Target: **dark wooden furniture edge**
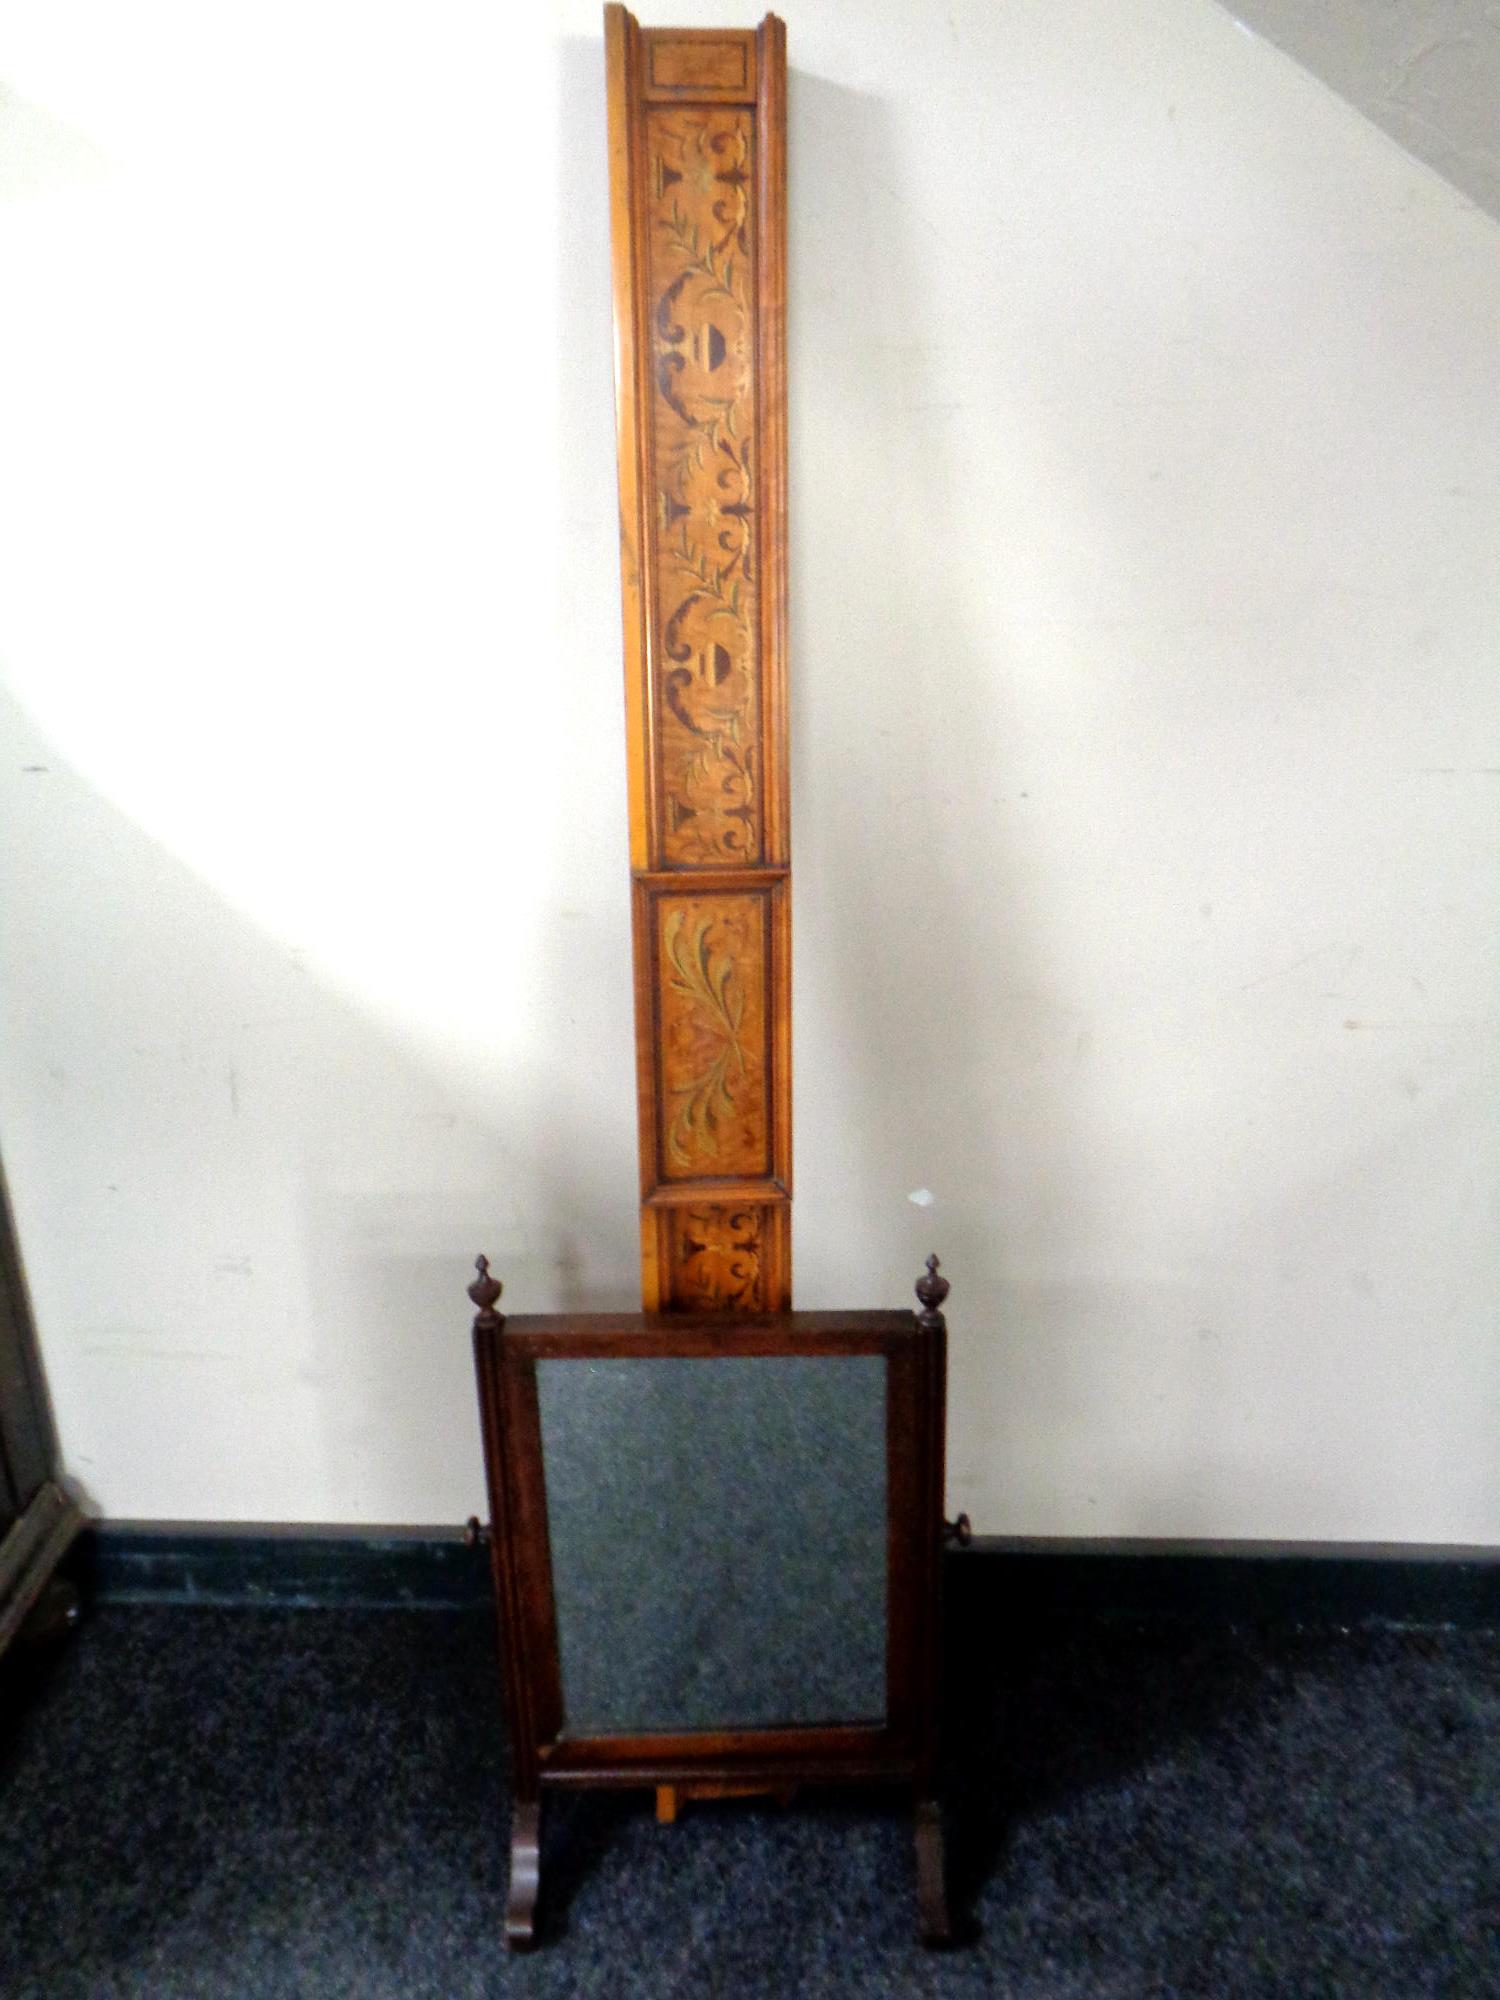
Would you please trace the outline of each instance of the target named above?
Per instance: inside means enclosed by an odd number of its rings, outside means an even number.
[[[21,1633],[33,1638],[65,1628],[77,1618],[77,1595],[71,1583],[53,1575],[85,1522],[84,1513],[65,1483],[8,1187],[0,1169],[0,1655]]]
[[[61,1485],[50,1479],[42,1485],[0,1543],[0,1654],[22,1630],[46,1591],[57,1569],[86,1522],[82,1510]]]

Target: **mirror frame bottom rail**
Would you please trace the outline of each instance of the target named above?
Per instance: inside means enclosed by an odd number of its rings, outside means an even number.
[[[936,1794],[947,1331],[939,1307],[947,1288],[932,1263],[918,1294],[925,1310],[904,1312],[738,1314],[554,1314],[504,1317],[495,1310],[500,1290],[483,1259],[475,1285],[474,1347],[491,1515],[490,1549],[514,1786],[506,1940],[515,1949],[537,1941],[542,1794],[556,1788],[654,1788],[662,1821],[675,1819],[678,1799],[772,1795],[786,1801],[805,1785],[901,1786],[912,1798],[919,1928],[924,1943],[944,1946],[954,1939],[946,1898],[942,1818]],[[565,1726],[536,1365],[540,1359],[690,1358],[878,1354],[886,1359],[886,1713],[883,1721],[785,1726],[574,1735]]]
[[[827,1724],[784,1730],[758,1729],[564,1737],[539,1749],[540,1778],[544,1784],[650,1785],[686,1781],[704,1774],[706,1766],[725,1781],[766,1774],[768,1782],[811,1782],[816,1769],[820,1782],[837,1783],[852,1778],[914,1778],[919,1763],[911,1748],[882,1728]]]

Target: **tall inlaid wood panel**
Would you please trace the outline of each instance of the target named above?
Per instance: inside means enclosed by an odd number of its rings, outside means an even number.
[[[789,844],[786,759],[785,50],[784,24],[768,15],[757,31],[643,29],[622,6],[607,6],[606,21],[617,413],[639,1107],[643,1307],[780,1311],[790,1305]]]

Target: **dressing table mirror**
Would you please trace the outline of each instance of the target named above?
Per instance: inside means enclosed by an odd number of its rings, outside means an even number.
[[[933,1257],[918,1289],[919,1312],[500,1315],[499,1286],[482,1258],[471,1294],[492,1517],[491,1549],[512,1746],[514,1795],[507,1939],[520,1946],[535,1939],[543,1795],[560,1786],[650,1787],[664,1822],[687,1800],[771,1793],[786,1798],[808,1784],[875,1783],[907,1787],[914,1801],[919,1917],[926,1942],[950,1940],[935,1773],[939,1657],[946,1284]]]
[[[640,1179],[641,1313],[503,1316],[486,1260],[470,1288],[491,1517],[490,1542],[515,1776],[507,1939],[524,1946],[536,1937],[543,1799],[559,1787],[602,1786],[652,1789],[663,1821],[693,1798],[791,1794],[812,1783],[902,1785],[914,1800],[919,1920],[927,1942],[948,1941],[941,1821],[935,1796],[948,1284],[931,1258],[912,1311],[791,1311],[790,845],[786,731],[786,44],[774,14],[753,30],[643,29],[621,5],[607,6],[605,34]]]

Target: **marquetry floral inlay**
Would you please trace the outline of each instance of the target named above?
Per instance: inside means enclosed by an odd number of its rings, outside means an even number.
[[[763,897],[748,895],[663,899],[660,908],[660,957],[664,1168],[669,1178],[762,1174],[768,1169],[765,1025],[765,905]]]
[[[759,857],[762,842],[756,630],[753,329],[752,118],[745,108],[671,108],[648,114],[649,282],[653,407],[655,590],[660,652],[657,670],[661,853],[667,865],[741,864]]]
[[[671,1296],[677,1306],[692,1310],[736,1309],[752,1313],[766,1310],[761,1235],[765,1210],[758,1206],[733,1207],[706,1205],[687,1207],[672,1213],[670,1252]]]

